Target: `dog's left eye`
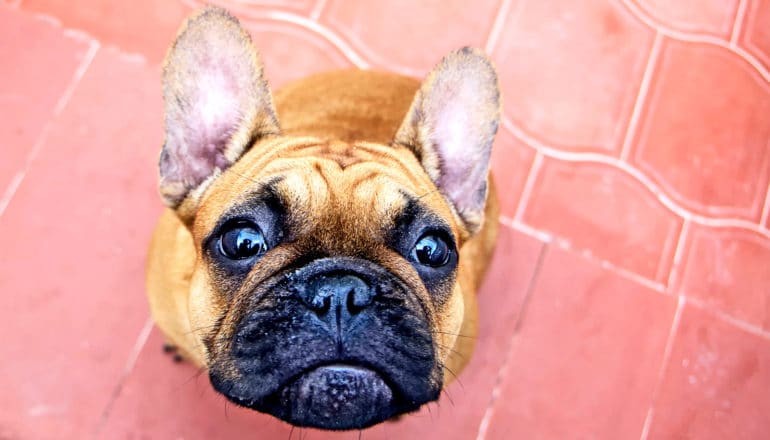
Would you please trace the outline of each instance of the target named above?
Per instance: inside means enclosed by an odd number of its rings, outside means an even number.
[[[263,253],[267,250],[267,244],[264,236],[260,228],[251,222],[245,221],[237,221],[225,227],[220,237],[220,250],[223,255],[231,259],[240,260],[250,258]]]
[[[412,253],[413,258],[421,264],[432,267],[438,267],[446,265],[449,261],[451,251],[449,246],[445,240],[439,236],[434,234],[426,234],[421,237],[414,246]]]

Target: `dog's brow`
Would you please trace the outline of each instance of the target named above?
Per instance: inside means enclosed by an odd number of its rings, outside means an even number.
[[[238,173],[233,173],[239,176],[254,181],[258,186],[250,190],[245,194],[243,199],[226,209],[217,222],[203,241],[204,245],[215,236],[218,230],[226,223],[235,217],[253,212],[254,206],[265,203],[285,209],[285,202],[277,189],[277,185],[285,178],[282,176],[276,176],[264,182],[256,181]]]

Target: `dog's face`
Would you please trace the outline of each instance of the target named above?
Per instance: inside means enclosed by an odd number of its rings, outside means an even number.
[[[222,10],[209,8],[189,19],[170,51],[164,72],[167,137],[161,157],[161,194],[191,230],[197,253],[189,297],[190,326],[196,330],[214,388],[236,403],[275,415],[295,425],[335,429],[364,428],[438,398],[465,319],[466,294],[460,286],[460,248],[482,224],[486,196],[489,150],[496,130],[499,107],[495,74],[485,57],[469,49],[449,55],[424,83],[390,145],[282,135],[258,58],[246,33]]]

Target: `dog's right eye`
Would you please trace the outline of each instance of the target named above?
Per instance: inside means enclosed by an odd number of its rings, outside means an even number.
[[[229,259],[240,260],[251,258],[255,256],[263,254],[267,249],[267,244],[263,233],[259,227],[248,221],[239,220],[225,226],[219,240],[219,244],[220,252]]]

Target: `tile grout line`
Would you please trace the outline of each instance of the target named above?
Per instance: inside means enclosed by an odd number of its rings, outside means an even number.
[[[484,412],[482,419],[479,424],[476,440],[485,440],[494,412],[494,406],[501,392],[502,385],[510,365],[518,336],[519,331],[525,318],[526,313],[546,255],[548,253],[549,243],[543,243],[540,251],[531,277],[528,284],[525,295],[520,308],[520,312],[517,318],[508,344],[503,362],[498,369],[495,384],[490,395],[489,400]]]
[[[742,31],[743,22],[745,18],[748,5],[748,0],[739,0],[739,2],[730,37],[729,44],[733,47],[737,47],[737,43],[739,38]]]
[[[759,227],[763,229],[767,228],[768,217],[770,217],[770,182],[768,186],[765,199],[760,221]]]
[[[594,163],[607,165],[622,171],[634,179],[648,191],[652,193],[662,205],[675,214],[683,218],[698,224],[711,227],[730,227],[739,228],[758,233],[764,237],[770,239],[770,232],[765,228],[760,228],[756,223],[735,217],[729,218],[715,218],[693,213],[681,206],[669,196],[665,192],[660,185],[656,184],[652,179],[639,170],[625,162],[621,161],[617,158],[598,153],[586,152],[572,152],[562,151],[554,147],[546,146],[505,118],[502,123],[513,135],[535,150],[541,152],[544,156],[567,162],[580,163]]]
[[[693,306],[718,319],[741,330],[766,340],[770,341],[770,331],[756,325],[747,322],[741,319],[735,317],[726,312],[710,306],[699,299],[688,297],[687,302]]]
[[[529,203],[535,185],[535,181],[538,176],[543,163],[543,155],[540,151],[536,149],[535,156],[531,165],[514,215],[513,220],[517,222],[522,223],[523,212],[525,208]]]
[[[679,273],[685,245],[689,237],[689,231],[691,223],[688,219],[684,219],[677,243],[669,275],[665,286],[670,290],[673,289],[675,282],[679,283]]]
[[[552,243],[561,248],[579,256],[594,264],[598,265],[604,269],[609,270],[623,278],[649,289],[662,294],[666,294],[664,284],[647,278],[599,257],[584,249],[574,248],[568,240],[558,237],[546,232],[517,221],[505,216],[500,216],[500,223],[505,226],[546,243]]]
[[[92,62],[100,46],[99,42],[95,40],[90,40],[89,47],[79,65],[73,74],[72,78],[55,105],[53,112],[34,143],[21,168],[16,174],[4,193],[0,199],[0,217],[2,216],[21,185],[32,163],[36,158],[42,148],[43,144],[47,141],[50,130],[68,103]]]
[[[484,46],[484,50],[488,55],[494,50],[496,46],[505,21],[509,14],[512,0],[502,0],[499,7],[491,29]]]
[[[653,391],[652,398],[643,425],[640,440],[647,440],[654,416],[655,409],[655,405],[659,396],[671,358],[674,342],[679,329],[680,324],[683,311],[686,301],[684,296],[679,296],[676,309],[664,351],[660,369],[659,370],[657,383]]]
[[[499,215],[499,222],[504,226],[535,238],[545,243],[549,243],[552,242],[554,237],[550,234],[544,231],[539,230],[528,225],[514,220],[511,218],[504,215]]]
[[[94,428],[92,438],[97,438],[100,432],[106,423],[113,407],[120,395],[127,379],[132,371],[142,351],[145,346],[153,327],[153,321],[151,317],[148,317],[140,331],[130,352],[125,365],[118,379],[117,383]]]
[[[329,0],[317,0],[310,13],[310,19],[315,20],[313,21],[318,21],[325,8],[328,1]]]
[[[710,35],[692,33],[688,33],[676,30],[659,23],[648,15],[640,10],[638,6],[634,5],[631,0],[620,0],[621,4],[644,24],[669,38],[684,42],[707,44],[719,47],[728,50],[741,58],[751,66],[765,81],[770,82],[770,73],[757,58],[747,51],[740,47],[724,40]]]
[[[650,84],[660,56],[663,38],[660,32],[655,31],[655,34],[643,75],[639,90],[632,112],[621,149],[620,156],[621,161],[627,162],[630,154],[631,144],[636,136],[638,129],[639,121],[643,109],[647,103],[648,99]]]
[[[274,10],[266,11],[258,11],[242,9],[238,9],[233,7],[232,12],[243,15],[245,17],[255,19],[264,19],[273,20],[282,23],[287,23],[301,27],[305,30],[318,35],[343,54],[343,56],[355,66],[362,69],[366,69],[371,68],[371,64],[359,52],[354,46],[327,26],[303,16],[298,15],[294,13]]]

